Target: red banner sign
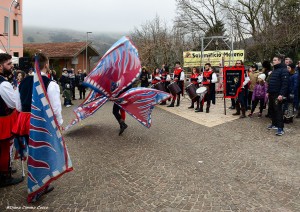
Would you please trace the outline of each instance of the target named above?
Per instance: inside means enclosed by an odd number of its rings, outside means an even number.
[[[224,98],[235,98],[237,97],[240,90],[242,89],[243,83],[245,79],[244,70],[245,72],[244,66],[236,66],[234,67],[224,67],[223,72],[223,84],[224,88],[223,90],[224,94]]]

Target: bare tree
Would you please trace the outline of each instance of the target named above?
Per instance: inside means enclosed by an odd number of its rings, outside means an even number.
[[[256,60],[261,60],[269,58],[275,53],[285,53],[286,46],[293,47],[293,55],[295,55],[298,47],[300,38],[299,31],[296,26],[299,21],[299,13],[300,5],[299,0],[224,0],[219,2],[227,12],[228,16],[228,20],[231,20],[233,30],[234,28],[237,43],[241,44],[247,51],[249,59]]]
[[[177,26],[187,29],[191,32],[197,32],[203,34],[205,34],[208,29],[213,29],[216,24],[223,19],[222,18],[220,8],[217,0],[176,0],[179,14],[176,18],[176,22]]]
[[[177,4],[177,8],[178,14],[175,20],[175,28],[181,28],[183,32],[187,35],[187,37],[193,44],[194,49],[200,50],[200,37],[207,36],[211,36],[224,35],[225,31],[224,24],[224,17],[218,0],[176,0]],[[208,48],[216,49],[213,45]]]
[[[151,68],[159,67],[163,64],[169,64],[174,62],[177,60],[182,60],[182,56],[183,46],[185,41],[184,34],[179,28],[168,28],[165,23],[162,22],[158,16],[155,19],[144,24],[139,28],[135,28],[131,34],[132,38],[139,50],[140,57],[143,64]]]
[[[276,53],[284,54],[296,59],[299,53],[300,39],[300,0],[176,0],[178,14],[175,20],[173,27],[168,27],[157,16],[155,19],[144,24],[140,27],[135,29],[132,35],[133,39],[138,47],[143,64],[153,67],[159,67],[164,63],[172,63],[177,60],[182,61],[182,55],[183,51],[192,50],[200,50],[200,37],[207,36],[224,35],[233,36],[235,43],[235,48],[246,50],[246,56],[248,60],[255,61],[269,59]],[[214,45],[209,48],[215,49]]]

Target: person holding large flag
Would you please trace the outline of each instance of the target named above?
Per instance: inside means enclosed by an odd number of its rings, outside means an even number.
[[[36,202],[42,195],[52,191],[54,187],[50,185],[51,182],[61,176],[65,173],[72,170],[72,165],[63,139],[60,131],[60,127],[63,122],[61,111],[60,89],[57,83],[49,79],[46,74],[49,69],[49,61],[46,55],[42,53],[38,53],[35,57],[35,72],[34,76],[27,76],[21,83],[16,93],[16,107],[20,112],[16,123],[12,132],[21,137],[25,137],[28,144],[28,196],[27,200],[29,203]]]
[[[30,126],[31,108],[32,102],[32,98],[33,80],[34,76],[28,74],[20,84],[16,92],[16,108],[20,113],[17,120],[16,124],[14,125],[13,132],[16,136],[25,137],[28,143]],[[49,64],[48,59],[44,53],[38,54],[39,67],[41,71],[42,79],[50,101],[53,110],[59,125],[61,126],[63,122],[62,115],[61,113],[62,109],[60,97],[60,92],[59,85],[55,82],[50,80],[47,76],[47,72],[49,69]]]
[[[12,59],[11,55],[5,53],[1,53],[0,56],[0,187],[12,185],[22,182],[24,180],[21,178],[13,178],[12,175],[11,162],[10,151],[13,143],[12,141],[13,137],[12,130],[13,125],[17,117],[17,114],[15,110],[15,99],[13,86],[7,81],[7,77],[11,74],[11,72],[13,65],[11,59]]]

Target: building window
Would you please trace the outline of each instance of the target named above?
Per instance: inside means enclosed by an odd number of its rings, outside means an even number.
[[[13,56],[15,57],[19,57],[19,52],[13,52]]]
[[[13,20],[13,35],[18,36],[19,34],[19,27],[18,20]]]
[[[4,33],[8,34],[9,22],[9,18],[5,16],[4,19]]]

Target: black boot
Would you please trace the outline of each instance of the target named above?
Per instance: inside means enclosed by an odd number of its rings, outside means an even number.
[[[203,105],[201,103],[200,108],[200,109],[194,111],[197,112],[203,112]]]
[[[237,116],[235,115],[240,115],[240,111],[241,109],[239,104],[236,104],[236,113],[235,113],[231,115]]]
[[[203,112],[203,103],[202,105],[201,103],[199,112]]]
[[[241,118],[245,118],[246,117],[245,112],[246,112],[246,108],[244,107],[241,108],[242,114],[240,117]]]
[[[175,101],[172,101],[170,105],[166,106],[169,107],[174,107],[174,105]]]
[[[300,106],[298,109],[298,115],[297,113],[296,118],[300,118]]]
[[[11,172],[10,174],[1,174],[0,172],[0,188],[3,187],[9,186],[11,185],[15,185],[22,182],[24,180],[23,176],[22,178],[14,178],[11,176]]]
[[[120,126],[119,136],[123,133],[126,128],[128,127],[127,124],[125,124],[124,120],[121,119],[119,122]]]
[[[166,101],[164,101],[159,104],[160,105],[166,105]]]
[[[180,106],[180,98],[177,98],[177,102],[176,107]]]
[[[207,103],[206,112],[207,113],[209,113],[210,105],[210,103]]]
[[[192,100],[191,106],[187,108],[189,109],[193,109],[194,107],[194,102]]]

